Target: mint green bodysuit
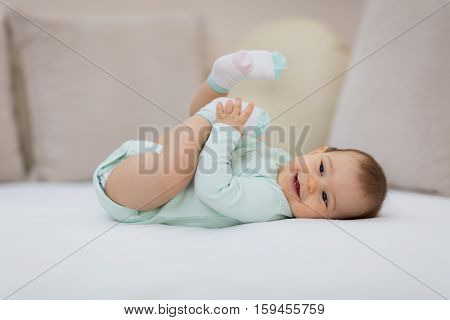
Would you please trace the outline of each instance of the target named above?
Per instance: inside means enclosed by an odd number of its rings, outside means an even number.
[[[137,223],[194,226],[209,228],[219,228],[246,223],[263,222],[284,219],[293,217],[287,200],[277,182],[277,166],[286,164],[290,159],[289,155],[283,150],[266,146],[263,142],[249,135],[244,135],[241,139],[241,134],[235,129],[228,125],[221,123],[215,123],[212,127],[211,133],[199,156],[195,177],[186,189],[178,194],[166,204],[156,209],[144,212],[120,206],[107,197],[100,183],[103,173],[108,170],[128,156],[139,153],[139,144],[144,141],[129,140],[108,157],[95,171],[93,179],[98,198],[106,211],[116,220],[129,223]],[[145,141],[147,149],[161,150],[161,146],[155,143]]]

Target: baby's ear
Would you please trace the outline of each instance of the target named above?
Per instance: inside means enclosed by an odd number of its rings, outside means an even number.
[[[322,146],[320,147],[315,149],[308,153],[311,154],[322,153],[327,151],[331,148],[328,146]]]

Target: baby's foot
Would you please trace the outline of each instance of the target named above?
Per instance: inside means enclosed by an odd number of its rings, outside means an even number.
[[[227,93],[236,84],[242,80],[258,79],[267,80],[279,79],[281,73],[286,67],[286,59],[281,53],[276,51],[272,52],[260,50],[254,50],[248,51],[242,50],[237,52],[223,56],[216,60],[214,64],[211,72],[208,78],[208,83],[211,88],[217,92],[222,93]]]
[[[244,134],[248,135],[252,135],[257,137],[263,134],[267,129],[270,123],[270,118],[265,110],[254,106],[253,112],[245,123],[243,128]],[[214,124],[216,119],[216,107],[219,102],[224,106],[225,106],[227,100],[231,100],[235,101],[235,99],[224,97],[213,99],[209,104],[208,104],[199,110],[196,114],[201,116],[206,119],[212,124]],[[248,106],[248,102],[242,101],[241,114]]]

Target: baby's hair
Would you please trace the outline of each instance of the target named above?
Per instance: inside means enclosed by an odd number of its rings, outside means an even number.
[[[362,157],[358,160],[359,166],[358,175],[358,179],[363,192],[369,200],[370,204],[369,208],[361,214],[347,219],[348,220],[357,219],[361,219],[377,217],[379,214],[387,193],[387,183],[385,174],[382,168],[372,156],[360,150],[354,149],[342,149],[330,147],[324,152],[334,152],[338,151],[343,152],[354,152]]]

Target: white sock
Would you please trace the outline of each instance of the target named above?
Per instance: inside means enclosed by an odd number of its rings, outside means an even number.
[[[216,60],[207,81],[210,87],[217,92],[222,93],[226,93],[236,84],[242,80],[258,79],[269,80],[278,79],[283,71],[286,67],[286,59],[282,54],[276,51],[272,52],[260,50],[254,50],[248,51],[242,50],[221,57]]]
[[[270,118],[266,111],[262,108],[254,107],[252,114],[250,116],[244,125],[244,134],[259,136],[263,134],[267,129],[270,123]],[[235,99],[226,97],[221,97],[213,100],[205,106],[199,110],[196,114],[201,116],[206,119],[212,124],[214,124],[216,119],[216,106],[220,101],[224,107],[227,101],[231,100],[235,101]],[[243,112],[248,106],[248,102],[242,101],[241,112]]]

